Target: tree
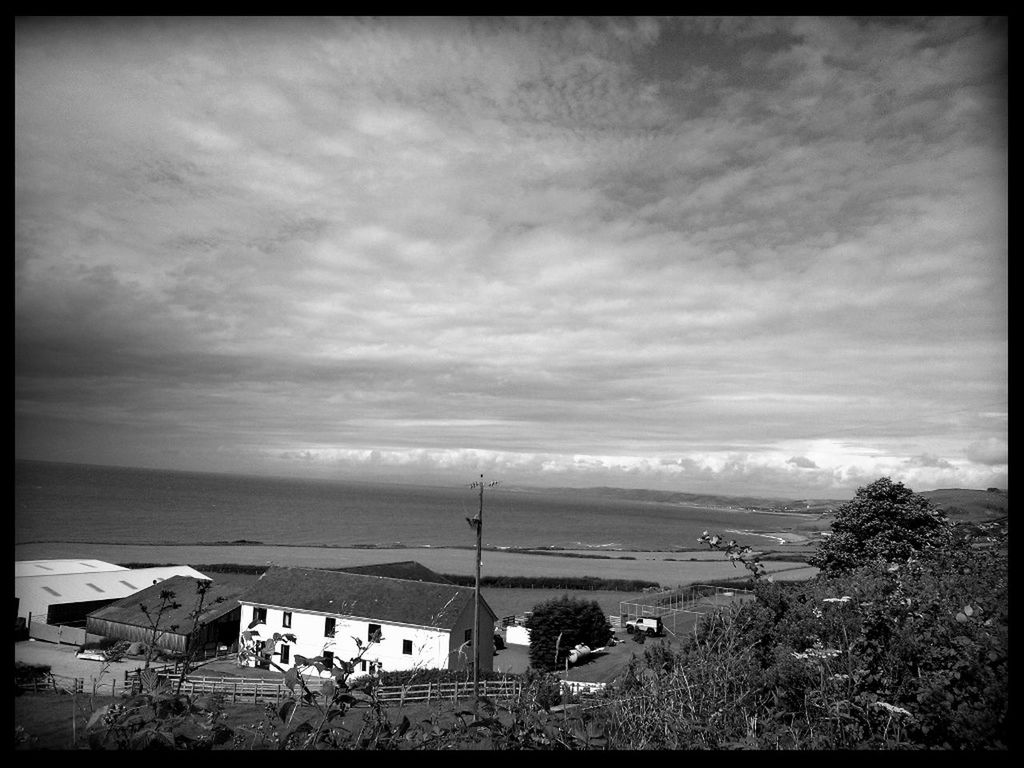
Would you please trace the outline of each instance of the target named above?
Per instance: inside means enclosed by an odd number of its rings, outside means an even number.
[[[823,540],[816,554],[808,561],[826,573],[841,573],[877,560],[893,563],[904,562],[920,553],[950,545],[953,529],[942,511],[901,483],[893,483],[887,476],[857,490],[855,498],[838,508],[836,518],[831,529],[831,536]]]
[[[613,634],[610,624],[598,603],[565,596],[536,605],[525,626],[530,631],[530,646],[529,655],[531,666],[540,671],[548,671],[560,668],[571,650],[579,643],[593,648],[605,646]]]
[[[178,624],[172,624],[167,627],[161,626],[164,615],[181,607],[181,604],[176,601],[176,593],[170,590],[161,590],[159,594],[159,605],[152,611],[144,603],[138,604],[149,624],[149,641],[146,646],[146,652],[144,669],[149,669],[151,661],[156,654],[157,644],[161,637],[169,631],[174,632],[178,629]]]

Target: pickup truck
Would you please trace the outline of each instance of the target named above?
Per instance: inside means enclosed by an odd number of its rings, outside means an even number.
[[[643,617],[641,618],[633,619],[626,621],[626,629],[627,633],[632,634],[637,632],[644,633],[650,636],[660,635],[663,634],[663,626],[660,617]]]

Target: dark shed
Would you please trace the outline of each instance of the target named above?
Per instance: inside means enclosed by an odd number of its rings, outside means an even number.
[[[153,643],[155,620],[157,636],[154,645],[180,654],[189,651],[189,637],[196,623],[192,615],[198,605],[198,579],[186,576],[174,576],[92,612],[87,617],[86,630],[91,634],[136,642]],[[198,649],[212,650],[221,645],[231,646],[237,642],[240,617],[240,605],[237,599],[245,587],[219,583],[212,581],[203,600],[203,606],[198,618]],[[166,591],[173,593],[177,606],[164,611],[156,622],[157,614],[163,601],[161,595]],[[149,617],[142,609],[143,605],[149,611]]]

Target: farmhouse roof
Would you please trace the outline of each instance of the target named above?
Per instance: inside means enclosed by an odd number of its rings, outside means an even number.
[[[271,567],[239,597],[240,602],[372,620],[446,629],[454,627],[467,607],[473,605],[474,589],[448,584],[417,581],[350,572],[288,567]],[[494,618],[494,611],[481,598],[481,608]]]
[[[155,615],[161,604],[160,593],[167,589],[175,594],[174,600],[179,607],[166,610],[161,617],[159,626],[169,628],[173,634],[186,634],[191,631],[193,624],[192,612],[196,609],[198,579],[187,576],[174,576],[89,613],[89,618],[147,628],[152,625],[140,606],[145,604],[151,615]],[[239,597],[245,586],[232,584],[219,584],[213,580],[204,598],[204,608],[199,617],[199,624],[203,625],[215,620],[239,607]]]
[[[362,565],[336,569],[344,572],[387,577],[407,580],[446,584],[452,583],[446,578],[415,561],[401,561],[392,563]]]

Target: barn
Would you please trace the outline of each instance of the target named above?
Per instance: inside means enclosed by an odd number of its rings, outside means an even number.
[[[87,615],[92,611],[176,575],[206,578],[202,573],[186,565],[130,569],[96,560],[69,560],[39,561],[15,561],[15,592],[16,618],[21,618],[30,624],[42,623],[75,627],[85,625]]]
[[[196,622],[193,614],[199,606],[197,588],[201,580],[188,576],[174,576],[132,595],[114,602],[89,614],[86,627],[89,634],[135,642],[152,643],[157,647],[178,653],[188,653],[193,646],[190,636],[194,627],[197,631],[195,646],[198,651],[214,651],[221,646],[232,646],[237,640],[241,609],[238,598],[244,587],[210,581]],[[163,602],[161,594],[166,592],[174,593],[172,602],[179,607],[169,607],[157,616]],[[140,606],[146,606],[149,616]]]

